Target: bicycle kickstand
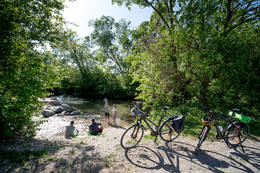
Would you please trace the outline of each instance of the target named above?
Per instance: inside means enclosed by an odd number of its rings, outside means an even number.
[[[157,134],[154,141],[154,142],[157,146],[159,144],[155,141],[157,141]]]
[[[240,143],[239,146],[240,146],[243,153],[245,153],[245,151],[243,145]],[[239,139],[239,143],[240,141],[241,143],[240,135],[238,137]]]
[[[240,144],[239,147],[241,147],[242,152],[245,153],[245,152],[244,148],[242,144]]]

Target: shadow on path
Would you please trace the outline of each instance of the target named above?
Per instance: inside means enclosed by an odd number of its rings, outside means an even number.
[[[153,150],[147,147],[143,146],[139,146],[134,148],[125,150],[125,156],[129,162],[138,167],[150,170],[156,170],[163,169],[169,172],[180,172],[179,169],[179,163],[178,160],[176,164],[175,165],[172,161],[171,164],[165,164],[162,156],[160,153]]]
[[[260,149],[252,147],[244,146],[246,154],[239,151],[235,148],[228,153],[230,153],[228,156],[216,151],[202,150],[198,153],[189,148],[195,149],[195,147],[191,144],[183,142],[177,142],[179,143],[170,146],[169,144],[158,146],[155,150],[144,146],[139,146],[131,149],[125,150],[125,156],[128,161],[135,166],[145,169],[152,170],[158,170],[162,169],[168,172],[179,172],[181,171],[180,167],[186,166],[181,164],[185,164],[190,163],[186,171],[190,168],[190,172],[198,167],[203,168],[199,171],[206,170],[218,173],[223,173],[227,171],[244,172],[255,172],[260,171]]]
[[[0,172],[31,172],[35,173],[40,172],[53,172],[57,173],[68,172],[91,172],[96,173],[105,167],[105,158],[101,157],[100,153],[96,152],[94,146],[83,144],[74,144],[70,143],[44,140],[31,139],[26,141],[19,141],[14,144],[8,145],[6,146],[0,145]]]

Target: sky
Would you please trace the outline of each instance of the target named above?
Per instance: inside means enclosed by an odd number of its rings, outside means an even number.
[[[90,34],[93,30],[93,28],[89,27],[88,24],[90,20],[93,20],[98,19],[103,15],[107,16],[111,16],[116,20],[114,21],[118,21],[121,19],[126,19],[126,20],[131,22],[131,27],[133,28],[137,28],[140,23],[144,21],[149,21],[152,13],[152,9],[150,8],[143,8],[143,9],[136,6],[131,7],[131,11],[129,11],[126,7],[122,6],[117,6],[116,4],[112,5],[112,1],[110,0],[77,0],[73,2],[68,2],[70,1],[66,0],[66,4],[67,8],[66,7],[62,14],[65,19],[65,21],[70,22],[77,25],[77,26],[71,24],[67,24],[67,27],[77,32],[77,34],[81,37],[85,37],[85,36]]]

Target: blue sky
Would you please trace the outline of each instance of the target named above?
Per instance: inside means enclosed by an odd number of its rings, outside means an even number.
[[[99,18],[103,15],[108,16],[112,16],[117,21],[118,21],[123,18],[131,22],[131,24],[132,28],[136,28],[142,21],[146,21],[150,19],[152,13],[152,9],[150,8],[144,8],[142,9],[137,6],[133,6],[130,12],[126,7],[122,6],[120,7],[116,5],[112,5],[112,4],[111,0],[77,0],[73,2],[68,2],[70,1],[66,0],[66,4],[67,8],[64,9],[63,15],[66,21],[71,22],[77,25],[77,26],[72,25],[67,23],[67,27],[77,32],[80,37],[83,37],[90,34],[93,30],[93,29],[88,26],[88,24],[90,20],[94,20]]]

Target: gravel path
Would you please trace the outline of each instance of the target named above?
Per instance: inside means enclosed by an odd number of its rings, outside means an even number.
[[[174,142],[167,144],[160,140],[158,145],[155,145],[151,139],[143,139],[141,143],[135,148],[128,150],[124,150],[120,145],[120,138],[125,129],[124,127],[120,127],[116,128],[108,125],[101,121],[105,126],[102,136],[88,136],[86,130],[91,121],[87,118],[73,117],[50,117],[46,123],[41,125],[41,129],[38,133],[35,139],[9,146],[5,146],[5,149],[18,149],[22,150],[26,149],[35,150],[40,149],[44,147],[48,149],[48,155],[42,158],[26,162],[23,166],[12,164],[5,165],[0,167],[0,172],[95,172],[106,173],[139,172],[137,173],[154,172],[158,173],[165,172],[181,172],[186,173],[190,172],[194,173],[201,172],[230,172],[234,173],[247,172],[260,172],[260,142],[256,139],[248,139],[244,144],[245,154],[238,149],[229,149],[222,140],[213,142],[207,141],[203,143],[201,147],[202,151],[198,154],[193,153],[198,140],[188,137],[180,136]],[[80,130],[79,137],[69,140],[64,138],[64,126],[69,124],[71,119],[75,120],[76,127]]]

